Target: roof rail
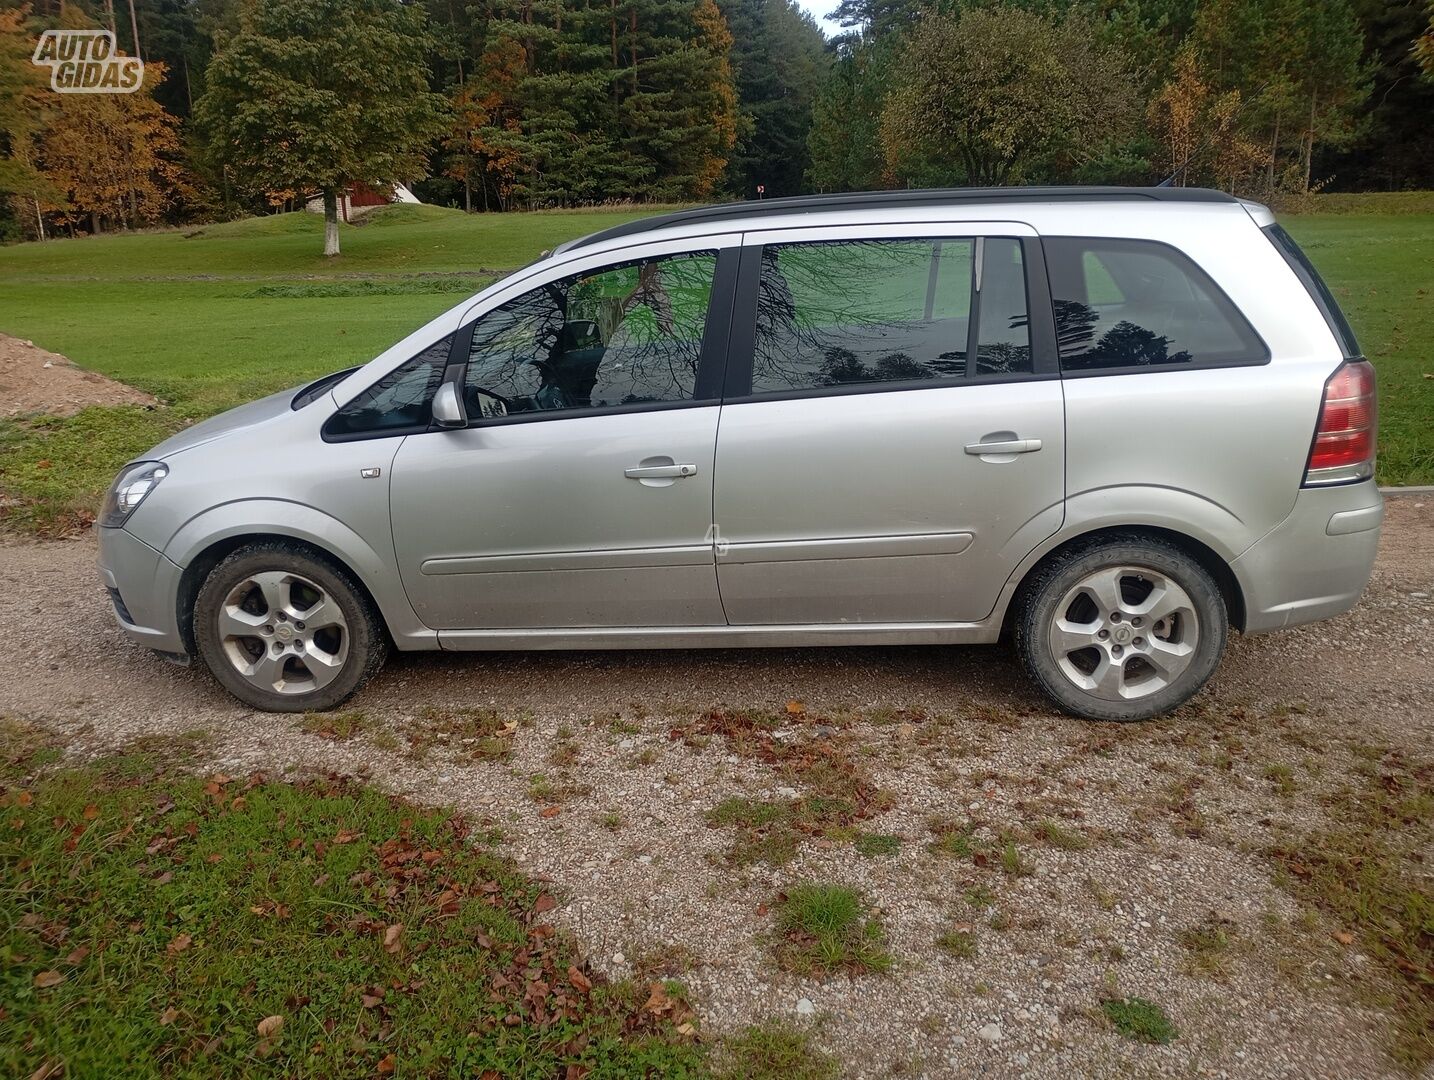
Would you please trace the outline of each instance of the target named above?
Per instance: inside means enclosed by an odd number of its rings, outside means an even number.
[[[743,201],[698,207],[636,220],[569,241],[553,249],[555,254],[613,239],[685,224],[787,214],[1001,202],[1015,203],[1060,200],[1101,201],[1138,200],[1185,203],[1233,203],[1239,201],[1228,193],[1202,188],[1065,186],[1030,187],[925,189],[844,193],[776,198],[757,201]]]

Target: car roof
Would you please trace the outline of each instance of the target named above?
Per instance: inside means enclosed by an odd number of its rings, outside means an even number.
[[[928,189],[843,193],[733,202],[686,209],[624,223],[565,243],[552,250],[554,255],[594,246],[611,240],[685,226],[720,222],[740,231],[746,221],[757,225],[767,218],[796,215],[854,211],[873,213],[888,210],[946,206],[1047,204],[1062,202],[1106,202],[1129,201],[1192,204],[1237,204],[1241,201],[1227,193],[1210,189],[1167,187],[1035,186],[1031,187]]]

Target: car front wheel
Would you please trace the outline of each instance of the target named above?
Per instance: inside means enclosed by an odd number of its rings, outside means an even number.
[[[200,655],[215,678],[238,699],[257,709],[274,712],[327,710],[344,701],[381,667],[389,650],[386,634],[368,597],[345,570],[297,545],[278,541],[252,544],[234,551],[207,576],[195,603],[195,636]]]
[[[1086,719],[1126,721],[1147,719],[1178,707],[1200,690],[1221,660],[1228,633],[1227,613],[1219,588],[1207,570],[1179,548],[1155,538],[1127,537],[1064,552],[1051,559],[1024,588],[1015,628],[1016,646],[1031,677],[1062,710]]]

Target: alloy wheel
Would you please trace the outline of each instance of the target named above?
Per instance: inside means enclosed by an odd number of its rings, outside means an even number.
[[[1186,590],[1169,577],[1148,567],[1116,566],[1093,571],[1070,588],[1057,607],[1047,633],[1051,653],[1063,675],[1079,689],[1105,700],[1127,701],[1142,698],[1168,687],[1185,671],[1196,655],[1200,630],[1194,604]]]
[[[224,656],[243,678],[263,690],[283,694],[303,694],[324,688],[342,671],[350,653],[348,623],[340,606],[322,587],[306,577],[286,571],[264,571],[248,576],[229,591],[217,613],[218,636]]]

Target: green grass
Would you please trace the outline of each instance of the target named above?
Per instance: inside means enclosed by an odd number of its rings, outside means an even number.
[[[779,901],[777,908],[778,940],[775,955],[780,967],[805,975],[858,974],[886,972],[893,961],[885,946],[885,935],[880,923],[868,914],[865,903],[855,890],[842,886],[805,883],[791,888]]]
[[[814,1047],[810,1033],[777,1021],[768,1021],[749,1028],[726,1041],[717,1051],[718,1066],[714,1074],[721,1080],[833,1080],[841,1074],[835,1059]]]
[[[315,214],[284,215],[178,230],[0,247],[0,328],[162,398],[162,410],[94,409],[69,420],[0,423],[0,512],[14,529],[43,533],[63,532],[85,522],[119,465],[188,422],[374,356],[500,272],[519,267],[564,240],[651,213],[659,207],[470,216],[443,208],[406,206],[385,210],[362,226],[342,226],[343,255],[328,261],[321,256],[321,222]],[[1284,217],[1331,285],[1377,369],[1381,399],[1379,480],[1393,484],[1434,483],[1434,381],[1422,376],[1434,372],[1434,195],[1318,196],[1308,201],[1318,212]]]
[[[890,857],[898,854],[901,846],[901,837],[889,834],[879,834],[865,833],[855,837],[854,846],[857,853],[866,857]]]
[[[1090,846],[1090,841],[1087,836],[1079,832],[1065,828],[1054,821],[1048,819],[1040,822],[1036,830],[1039,837],[1052,846],[1062,850],[1071,851],[1084,850]]]
[[[1176,1027],[1159,1005],[1138,997],[1129,997],[1120,999],[1107,999],[1101,1003],[1102,1010],[1118,1032],[1127,1037],[1136,1041],[1162,1045],[1171,1042],[1178,1034]]]
[[[0,1075],[25,1076],[62,1063],[65,1076],[111,1075],[121,1061],[172,1076],[474,1076],[553,1077],[573,1066],[582,1075],[697,1075],[703,1068],[703,1051],[678,1029],[692,1014],[666,987],[660,1009],[652,1007],[652,987],[608,983],[587,967],[570,940],[550,925],[551,897],[456,819],[335,779],[292,784],[156,775],[152,757],[54,772],[36,783],[5,788],[0,855],[0,946],[6,961],[0,968]]]
[[[942,933],[936,940],[936,946],[949,955],[958,959],[969,959],[975,956],[978,948],[976,936],[973,931],[966,929],[952,929]]]
[[[1355,331],[1363,351],[1376,367],[1380,410],[1378,477],[1382,484],[1434,484],[1434,380],[1424,376],[1434,373],[1434,193],[1411,193],[1407,196],[1362,196],[1357,211],[1288,216],[1281,219],[1329,284]],[[1373,207],[1395,206],[1401,213],[1376,213]],[[1342,196],[1322,196],[1314,202],[1318,208],[1324,199],[1339,200]]]

